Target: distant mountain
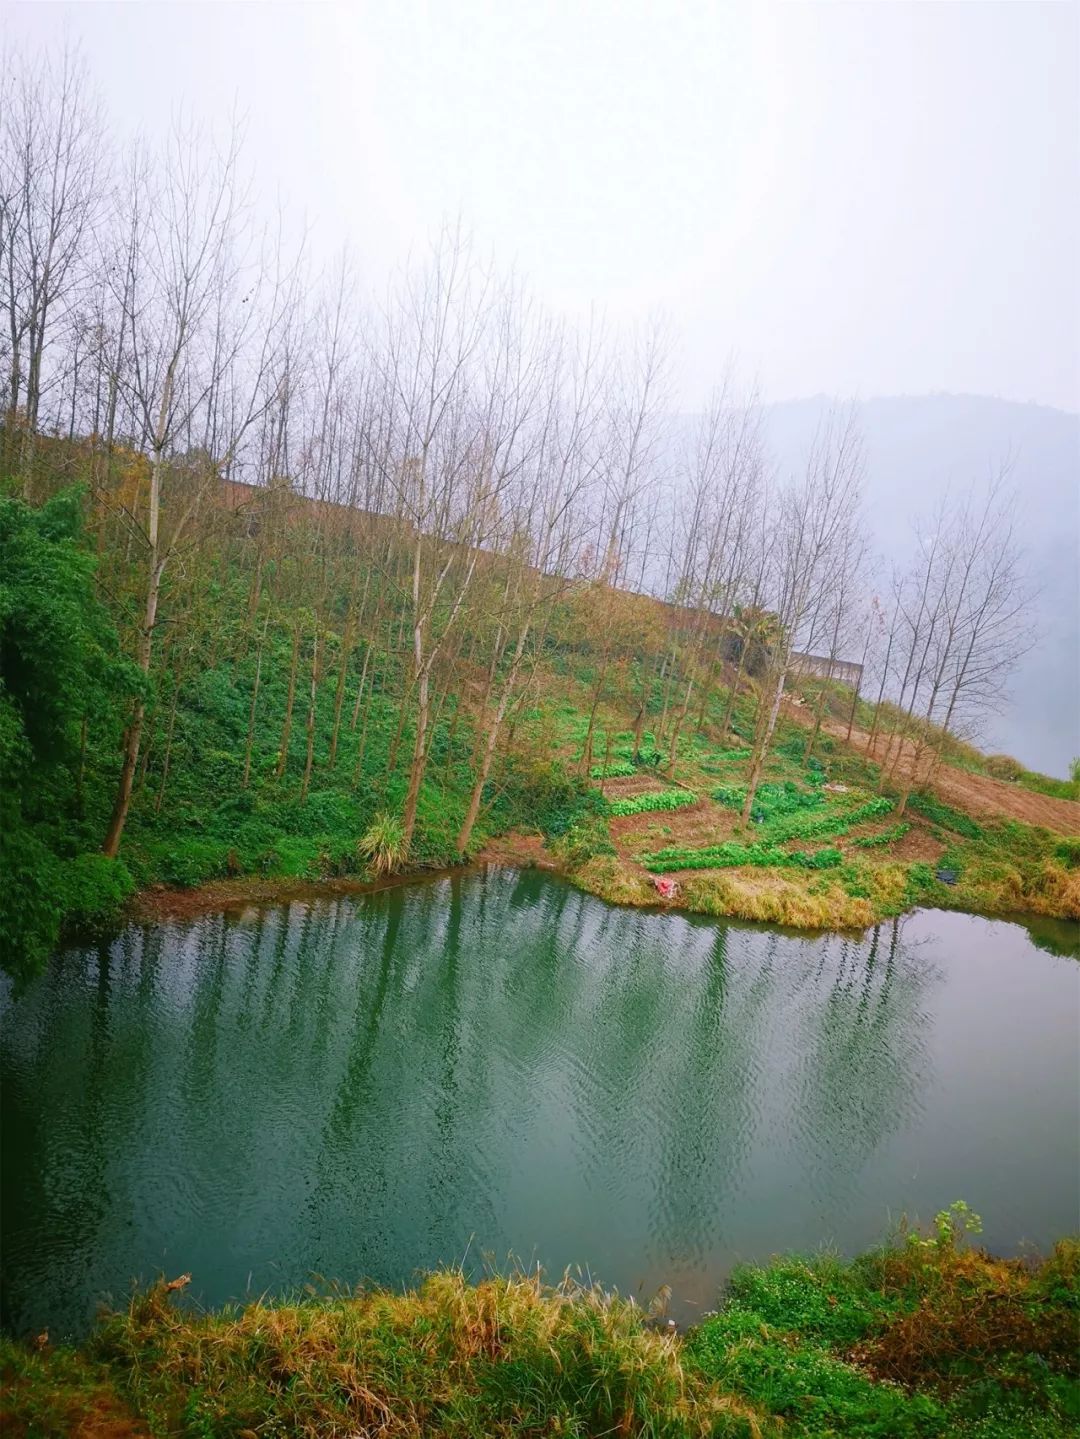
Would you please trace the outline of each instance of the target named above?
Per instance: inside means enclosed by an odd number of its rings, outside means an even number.
[[[1001,715],[988,717],[980,743],[987,749],[1011,753],[1031,767],[1063,777],[1080,749],[1080,416],[1048,407],[966,395],[873,398],[859,405],[867,460],[866,510],[880,553],[899,557],[910,544],[910,521],[930,511],[946,485],[959,489],[994,472],[1003,461],[1012,458],[1011,481],[1020,496],[1019,521],[1032,577],[1041,588],[1035,611],[1040,639],[1015,673],[1008,705]],[[800,470],[818,422],[834,402],[822,396],[769,406],[767,413],[770,448],[781,474]]]

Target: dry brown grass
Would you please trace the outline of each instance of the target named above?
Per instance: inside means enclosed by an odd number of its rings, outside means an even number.
[[[795,928],[816,929],[864,929],[875,921],[875,909],[869,899],[851,897],[838,883],[825,884],[819,878],[813,885],[774,870],[750,868],[733,868],[719,872],[698,872],[676,877],[680,882],[683,902],[687,908],[703,913],[779,924]]]
[[[1049,1261],[1034,1269],[1024,1261],[996,1259],[977,1249],[955,1249],[927,1254],[909,1250],[881,1261],[884,1292],[908,1292],[913,1282],[923,1291],[915,1309],[898,1314],[877,1334],[860,1343],[850,1356],[877,1379],[950,1393],[980,1367],[1007,1356],[1037,1355],[1052,1367],[1076,1372],[1080,1358],[1080,1332],[1075,1311],[1066,1304],[1047,1301],[1053,1285],[1077,1289],[1078,1249],[1075,1241],[1062,1241]]]

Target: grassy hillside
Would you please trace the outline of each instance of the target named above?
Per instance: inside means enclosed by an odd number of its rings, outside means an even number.
[[[148,674],[129,661],[139,644],[140,551],[132,530],[145,486],[145,462],[138,454],[109,453],[107,475],[85,445],[39,441],[41,472],[29,487],[45,505],[0,498],[5,579],[0,589],[0,762],[4,784],[4,862],[14,880],[0,906],[7,967],[31,974],[63,934],[110,926],[133,891],[253,878],[370,880],[380,873],[462,863],[501,835],[526,835],[583,887],[620,903],[675,903],[704,912],[814,927],[861,926],[919,903],[1070,918],[1080,916],[1079,786],[1030,774],[1004,756],[988,759],[952,740],[899,814],[914,733],[895,738],[887,705],[871,747],[872,709],[860,701],[847,743],[852,696],[840,686],[806,679],[782,711],[751,822],[738,820],[759,699],[751,667],[714,660],[675,720],[694,662],[672,607],[595,584],[569,586],[552,600],[500,727],[475,826],[463,851],[458,841],[506,664],[502,570],[482,570],[432,672],[431,717],[412,845],[398,853],[394,839],[409,780],[414,728],[413,681],[401,586],[379,557],[394,542],[392,525],[300,502],[288,492],[255,491],[256,509],[207,503],[163,590]],[[140,696],[147,715],[119,859],[100,855],[117,787],[124,726]],[[656,889],[661,877],[675,886],[667,900]]]
[[[1076,1433],[1080,1414],[1076,1336],[1080,1290],[1077,1244],[1063,1241],[1044,1262],[1000,1261],[966,1245],[964,1235],[979,1224],[963,1205],[953,1205],[928,1238],[917,1234],[848,1263],[830,1256],[787,1258],[737,1272],[717,1311],[684,1336],[673,1332],[658,1312],[568,1281],[549,1289],[534,1274],[469,1282],[458,1272],[435,1273],[409,1294],[343,1291],[201,1315],[174,1302],[183,1279],[136,1297],[128,1311],[106,1318],[80,1352],[0,1340],[4,1433],[14,1436],[115,1436],[382,1435],[389,1439],[546,1434],[687,1439],[691,1436],[875,1436],[879,1439],[1052,1439]]]

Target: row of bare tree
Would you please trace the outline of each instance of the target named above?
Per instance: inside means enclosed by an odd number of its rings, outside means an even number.
[[[838,410],[820,430],[799,476],[779,478],[770,462],[760,397],[729,377],[693,423],[674,421],[667,352],[659,327],[627,336],[572,328],[543,313],[521,285],[482,261],[461,228],[448,228],[377,304],[363,301],[347,258],[319,277],[254,215],[235,131],[225,143],[178,122],[160,145],[115,151],[80,58],[67,51],[8,65],[0,93],[0,273],[3,285],[6,456],[28,478],[40,436],[83,437],[96,457],[94,498],[127,569],[113,576],[135,659],[175,703],[193,647],[181,635],[197,625],[197,580],[224,494],[305,495],[311,521],[298,528],[268,503],[246,553],[253,555],[250,602],[237,645],[257,650],[244,782],[248,779],[267,626],[283,623],[294,639],[280,766],[284,772],[302,660],[308,664],[306,795],[319,682],[335,664],[333,764],[344,712],[363,739],[373,675],[392,660],[401,676],[399,740],[410,757],[402,820],[406,847],[414,831],[435,721],[450,694],[464,695],[475,737],[472,792],[457,846],[467,850],[499,746],[555,642],[586,647],[593,687],[583,766],[591,766],[600,707],[616,691],[631,704],[638,744],[648,722],[674,759],[688,720],[701,725],[723,680],[726,730],[741,689],[758,697],[746,810],[749,814],[798,654],[861,656],[878,689],[870,742],[881,754],[884,783],[941,754],[928,721],[956,733],[995,700],[1024,639],[1024,588],[1003,485],[942,510],[920,540],[916,559],[879,600],[861,510],[863,455],[855,409]],[[144,747],[145,697],[131,713],[105,852],[118,852]],[[671,600],[661,634],[634,592]],[[824,720],[824,685],[806,747],[809,754]],[[163,596],[173,616],[161,645]]]

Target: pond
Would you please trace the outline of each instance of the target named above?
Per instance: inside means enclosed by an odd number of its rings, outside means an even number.
[[[664,1283],[673,1287],[672,1314],[686,1322],[710,1307],[733,1263],[830,1242],[850,1253],[880,1240],[905,1212],[925,1218],[960,1197],[985,1217],[985,1242],[1005,1253],[1045,1244],[1078,1226],[1080,965],[1019,925],[931,911],[854,938],[810,937],[689,917],[612,908],[541,872],[495,869],[348,898],[323,898],[126,930],[110,945],[59,953],[42,979],[3,1009],[3,1324],[19,1333],[82,1334],[104,1295],[123,1303],[133,1281],[191,1272],[193,1297],[206,1304],[300,1287],[314,1276],[400,1285],[440,1262],[540,1264],[554,1277],[569,1265],[646,1300]]]

